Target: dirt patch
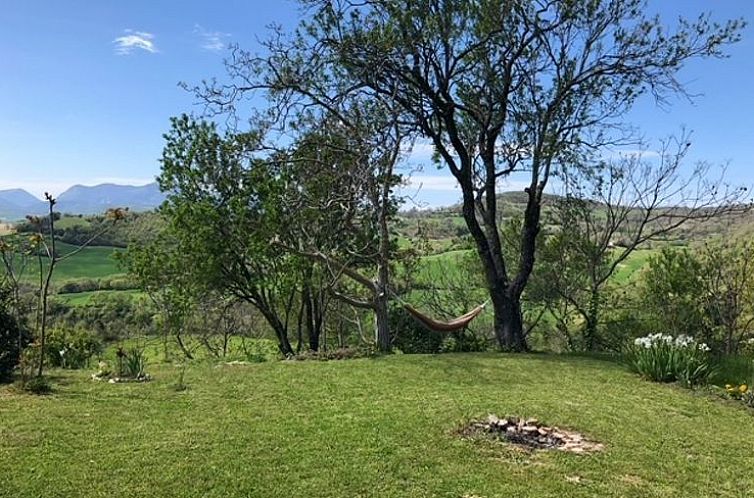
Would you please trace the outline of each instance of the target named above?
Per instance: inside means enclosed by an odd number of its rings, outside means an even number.
[[[547,426],[534,418],[524,419],[519,417],[511,416],[500,418],[494,415],[490,415],[484,420],[472,421],[461,430],[461,435],[466,437],[481,436],[501,440],[520,447],[536,450],[556,450],[577,453],[588,453],[601,451],[605,448],[603,444],[590,440],[578,432]]]

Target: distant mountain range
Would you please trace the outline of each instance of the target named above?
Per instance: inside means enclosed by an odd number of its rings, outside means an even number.
[[[164,201],[165,197],[155,182],[144,186],[136,186],[109,184],[90,186],[75,185],[58,196],[55,211],[63,213],[88,215],[104,213],[107,209],[117,207],[128,208],[133,211],[144,211],[156,208]],[[47,204],[23,189],[0,190],[0,220],[13,221],[22,219],[27,215],[38,215],[47,213]]]

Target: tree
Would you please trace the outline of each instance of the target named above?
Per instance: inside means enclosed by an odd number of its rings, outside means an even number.
[[[283,248],[322,264],[333,281],[327,286],[334,296],[355,307],[372,310],[375,315],[375,338],[379,349],[386,352],[391,349],[391,335],[389,327],[388,305],[392,290],[390,284],[390,266],[395,250],[388,224],[397,211],[398,203],[394,190],[401,178],[394,172],[402,154],[403,136],[395,115],[379,103],[365,102],[354,99],[336,110],[328,109],[316,129],[325,131],[313,131],[303,135],[290,156],[292,188],[288,190],[287,225],[292,228],[287,237],[298,249],[285,244],[278,244]],[[368,292],[367,299],[348,295],[335,289],[342,275]],[[376,269],[376,278],[368,278],[361,269]]]
[[[224,295],[232,295],[251,304],[261,313],[277,338],[280,351],[285,357],[295,354],[289,339],[289,328],[295,318],[292,306],[297,291],[299,258],[283,253],[272,242],[287,222],[282,203],[288,179],[280,161],[266,155],[261,142],[261,132],[229,133],[221,136],[215,124],[194,120],[185,115],[171,120],[172,127],[165,137],[161,173],[157,180],[168,198],[160,211],[168,222],[171,241],[171,261],[185,273],[187,268],[195,281]]]
[[[130,244],[125,254],[118,255],[129,274],[135,277],[140,287],[148,296],[159,312],[160,324],[163,331],[166,360],[168,355],[167,340],[171,335],[186,358],[193,359],[193,355],[184,342],[182,335],[185,323],[189,316],[194,305],[201,286],[195,277],[195,273],[186,271],[186,262],[179,244],[166,230],[146,240],[141,240],[137,243]]]
[[[649,268],[642,280],[640,290],[642,308],[653,326],[659,325],[677,334],[689,334],[699,337],[719,351],[728,354],[736,354],[742,341],[752,338],[751,327],[754,321],[754,243],[748,240],[731,240],[707,243],[697,251],[666,249],[650,260]]]
[[[75,249],[63,255],[59,254],[56,247],[56,237],[54,223],[61,215],[53,210],[57,200],[50,194],[45,191],[45,198],[48,208],[48,214],[44,217],[30,217],[30,222],[37,227],[38,232],[33,239],[33,246],[37,252],[39,265],[39,293],[37,311],[37,337],[39,341],[39,357],[37,367],[37,377],[42,378],[44,368],[48,315],[48,301],[53,274],[57,264],[79,253],[112,225],[106,225],[89,239]],[[125,216],[126,210],[118,208],[112,208],[107,211],[106,216],[113,224]],[[46,268],[44,268],[43,258],[46,258]]]
[[[550,249],[547,254],[553,261],[547,266],[546,279],[559,298],[571,305],[559,309],[576,313],[582,325],[580,347],[592,351],[601,345],[598,332],[605,291],[616,271],[635,250],[648,242],[671,238],[679,229],[714,219],[748,211],[751,206],[747,201],[747,188],[735,188],[724,185],[722,175],[713,179],[708,163],[700,163],[689,169],[688,175],[683,175],[684,161],[691,143],[683,135],[680,140],[667,140],[655,155],[631,154],[615,159],[601,160],[591,169],[573,172],[563,179],[566,195],[555,202],[552,211],[552,222],[559,226],[559,232],[546,242]],[[550,310],[557,315],[557,307]]]
[[[722,351],[727,354],[737,354],[741,341],[751,338],[752,332],[751,327],[754,322],[754,243],[750,240],[731,240],[710,244],[706,244],[702,253],[702,277],[705,309],[709,322],[709,326]]]
[[[533,269],[543,194],[551,178],[583,165],[605,146],[626,143],[631,133],[619,122],[640,96],[648,93],[665,104],[674,93],[689,96],[675,74],[689,59],[722,56],[722,47],[738,40],[743,21],[732,21],[720,26],[704,15],[695,21],[680,20],[674,31],[668,31],[657,18],[646,17],[643,0],[612,0],[581,2],[562,0],[304,0],[313,12],[292,37],[288,39],[278,32],[265,47],[269,55],[263,59],[237,49],[228,64],[230,84],[209,84],[201,93],[209,105],[219,111],[236,110],[247,92],[263,88],[285,95],[308,111],[313,105],[332,110],[349,94],[385,100],[399,110],[402,126],[434,144],[439,164],[448,168],[460,185],[463,198],[463,216],[476,245],[495,313],[495,331],[501,349],[526,350],[520,300]],[[504,257],[498,221],[497,188],[500,180],[525,174],[528,184],[515,273],[511,272],[512,262]]]

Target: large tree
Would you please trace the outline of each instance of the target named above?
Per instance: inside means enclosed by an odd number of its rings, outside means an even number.
[[[221,85],[209,84],[201,94],[218,111],[236,110],[247,92],[264,87],[285,96],[286,110],[292,102],[309,112],[312,108],[336,109],[346,94],[387,100],[400,111],[402,125],[434,144],[439,164],[447,168],[457,180],[462,192],[463,216],[475,242],[495,313],[495,333],[502,349],[526,350],[520,299],[533,269],[543,194],[552,177],[582,166],[605,146],[625,143],[631,133],[620,121],[641,95],[648,94],[665,103],[674,94],[688,95],[676,74],[689,59],[722,56],[722,47],[737,40],[743,23],[735,20],[719,26],[704,15],[693,21],[681,20],[672,29],[647,14],[644,0],[303,0],[312,13],[291,38],[278,32],[265,48],[268,55],[261,58],[237,49],[228,63],[232,82]],[[524,177],[528,185],[516,264],[504,256],[499,225],[497,191],[501,180]]]

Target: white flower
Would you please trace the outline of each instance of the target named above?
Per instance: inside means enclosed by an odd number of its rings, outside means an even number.
[[[675,340],[675,345],[679,347],[683,347],[684,348],[689,346],[695,344],[695,339],[690,336],[684,334],[678,335]]]
[[[711,348],[705,343],[701,343],[698,345],[698,349],[704,352],[709,352]]]

